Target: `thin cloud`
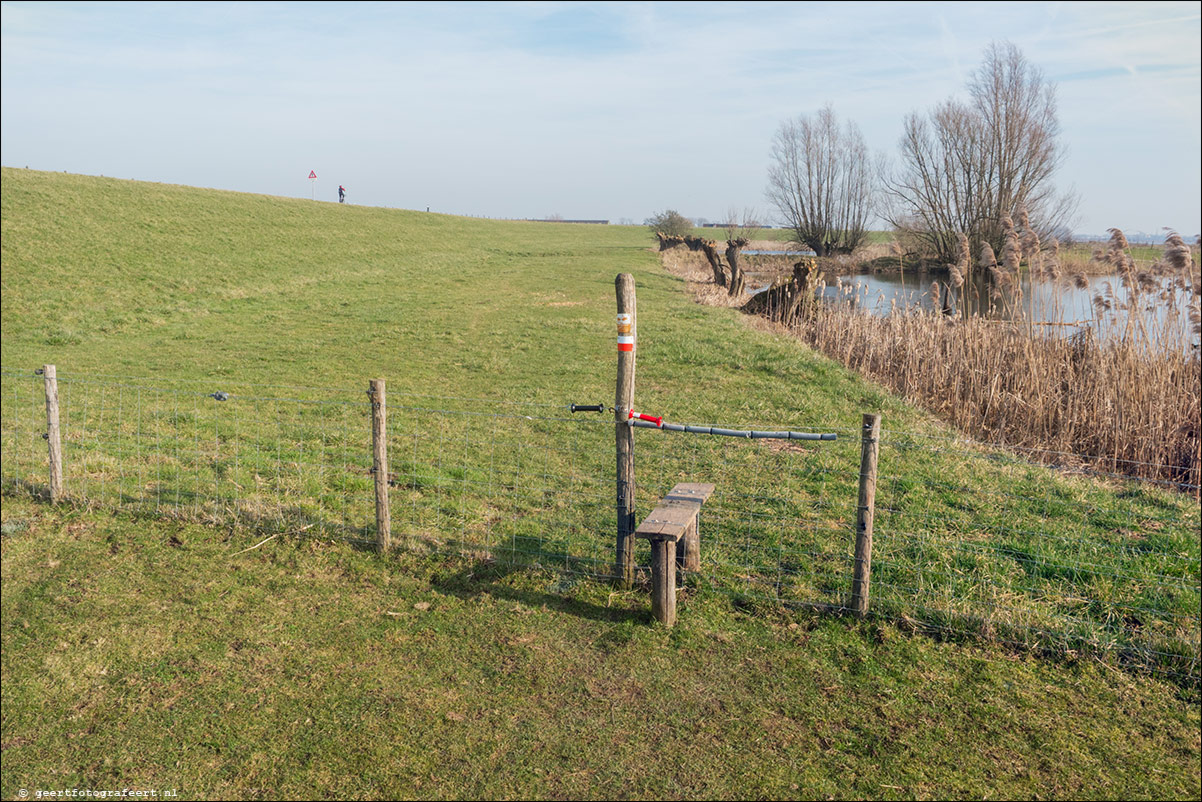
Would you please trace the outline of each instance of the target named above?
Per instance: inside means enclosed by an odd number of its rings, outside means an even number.
[[[1107,171],[1116,154],[1141,154],[1143,169],[1198,171],[1199,17],[1196,4],[923,4],[861,3],[693,5],[652,3],[312,4],[3,4],[2,153],[3,163],[308,196],[307,174],[314,167],[355,178],[357,202],[423,208],[433,197],[442,210],[519,217],[558,211],[570,216],[640,218],[667,206],[714,218],[732,206],[761,206],[769,142],[778,122],[833,102],[841,116],[859,122],[872,148],[893,150],[905,115],[961,93],[990,39],[1009,39],[1059,85],[1061,117],[1071,154],[1064,184]],[[1129,213],[1156,220],[1094,220],[1086,225],[1196,228],[1199,202],[1183,191],[1182,198],[1143,198]],[[1140,197],[1135,184],[1109,191],[1112,197]],[[1165,151],[1181,137],[1181,153]]]

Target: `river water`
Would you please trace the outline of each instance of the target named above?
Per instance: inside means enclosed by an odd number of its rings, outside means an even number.
[[[1143,328],[1155,342],[1167,331],[1181,327],[1173,342],[1184,342],[1196,349],[1200,340],[1189,319],[1190,293],[1173,287],[1171,279],[1156,277],[1156,290],[1139,292],[1135,301],[1118,274],[1087,276],[1085,287],[1079,287],[1070,280],[1033,279],[1027,274],[1021,280],[1021,295],[1010,291],[1000,298],[990,296],[990,286],[984,275],[975,275],[973,283],[952,291],[949,305],[942,297],[937,302],[931,290],[932,283],[939,280],[941,293],[945,290],[946,274],[916,271],[903,273],[856,274],[833,280],[822,290],[823,297],[829,301],[846,303],[873,315],[883,316],[917,307],[929,310],[940,308],[954,315],[974,314],[993,319],[1027,319],[1051,336],[1071,336],[1083,327],[1091,327],[1103,337],[1117,336],[1130,326]],[[772,276],[749,274],[748,283],[757,293],[771,285]],[[1095,300],[1098,296],[1110,306],[1098,307]],[[1140,314],[1132,318],[1136,306]]]

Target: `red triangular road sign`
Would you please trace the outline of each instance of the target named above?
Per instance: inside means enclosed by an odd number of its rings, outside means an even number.
[[[311,179],[316,179],[317,177],[315,171],[311,171],[309,175],[310,180]]]

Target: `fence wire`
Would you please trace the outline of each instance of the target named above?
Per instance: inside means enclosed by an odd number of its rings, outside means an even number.
[[[1103,654],[1130,665],[1198,682],[1202,600],[1198,507],[1187,491],[1106,475],[1071,475],[1032,464],[1019,452],[987,448],[947,434],[890,431],[881,435],[871,587],[872,613],[918,629],[1019,644],[1042,652]],[[74,502],[153,516],[375,543],[370,400],[365,389],[258,388],[59,374],[60,418],[67,495]],[[405,394],[389,387],[387,432],[393,540],[400,548],[467,555],[517,565],[538,565],[568,576],[612,577],[617,520],[613,420],[610,414],[570,414],[565,406]],[[835,432],[837,441],[745,440],[659,430],[635,429],[636,505],[641,520],[677,482],[713,482],[717,488],[700,514],[701,571],[685,575],[686,584],[774,602],[843,609],[851,598],[861,430],[809,421],[721,421],[755,429]],[[46,494],[48,469],[44,380],[30,371],[0,370],[0,478],[5,493]],[[636,543],[640,579],[649,577],[649,545]]]
[[[882,434],[881,472],[877,498],[878,537],[873,560],[873,610],[926,627],[1022,644],[1041,652],[1111,654],[1130,665],[1154,667],[1168,673],[1197,680],[1202,626],[1199,542],[1200,517],[1192,486],[1167,489],[1167,482],[1125,480],[1109,474],[1054,472],[1025,460],[1023,452],[1011,453],[956,438],[887,431]]]
[[[715,484],[715,492],[702,508],[699,524],[702,566],[694,581],[749,596],[841,609],[848,601],[853,562],[860,447],[858,430],[825,426],[808,428],[838,435],[834,442],[729,438],[640,429],[635,434],[636,509],[644,516],[678,482],[707,482]],[[641,543],[638,562],[649,562],[650,547]]]

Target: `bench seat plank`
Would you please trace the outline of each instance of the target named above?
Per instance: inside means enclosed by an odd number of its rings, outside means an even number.
[[[677,483],[668,493],[664,500],[692,501],[699,504],[706,501],[713,493],[716,485],[710,483]]]
[[[679,540],[691,524],[695,522],[700,509],[700,504],[690,501],[679,501],[664,499],[640,525],[636,531],[636,536],[651,539],[670,539]]]
[[[635,532],[635,536],[652,540],[670,539],[679,540],[696,521],[702,504],[713,493],[715,485],[707,483],[678,483],[639,526]]]

